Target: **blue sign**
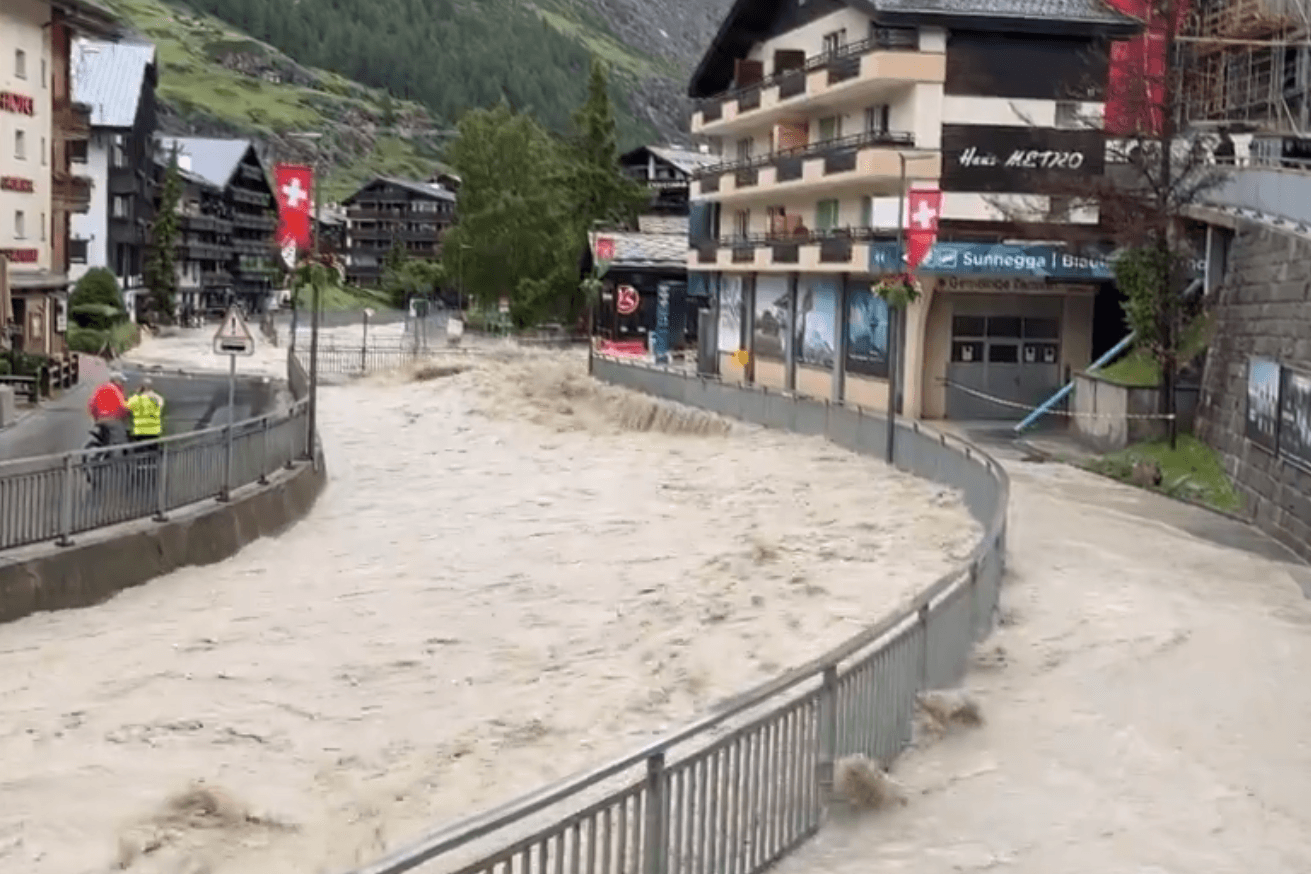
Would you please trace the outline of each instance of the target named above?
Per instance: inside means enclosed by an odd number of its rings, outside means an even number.
[[[651,346],[655,362],[661,364],[668,363],[670,323],[670,289],[668,283],[661,282],[658,287],[655,329],[651,336]]]
[[[1040,244],[1030,245],[993,244],[939,241],[933,247],[916,272],[931,274],[1008,276],[1076,280],[1105,280],[1114,278],[1112,266],[1106,255],[1073,252],[1060,246]],[[898,243],[871,243],[870,250],[870,271],[874,273],[896,272],[904,268],[899,259]]]

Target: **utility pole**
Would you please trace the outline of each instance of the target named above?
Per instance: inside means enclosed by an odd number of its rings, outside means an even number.
[[[317,464],[317,439],[318,339],[320,320],[320,283],[316,277],[319,269],[321,209],[319,154],[316,148],[311,162],[312,174],[311,192],[313,200],[312,256],[310,272],[312,292],[311,334],[309,376],[309,398],[307,416],[307,455],[312,462]],[[319,139],[323,134],[314,132],[288,134],[289,137],[313,141]]]

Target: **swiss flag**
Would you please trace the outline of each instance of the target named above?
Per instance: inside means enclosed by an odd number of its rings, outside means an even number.
[[[937,189],[911,189],[907,195],[908,223],[906,257],[908,270],[914,270],[925,258],[936,241],[941,210],[942,192]]]
[[[275,194],[279,209],[279,225],[277,241],[282,248],[292,243],[302,250],[311,248],[312,234],[311,208],[313,193],[313,169],[307,166],[292,164],[278,164],[275,168]]]

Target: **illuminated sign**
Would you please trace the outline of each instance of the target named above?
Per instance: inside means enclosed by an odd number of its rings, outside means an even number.
[[[0,190],[30,193],[34,191],[34,182],[30,179],[12,176],[0,176]]]
[[[7,91],[0,93],[0,110],[31,116],[35,114],[35,103],[33,98]]]
[[[34,248],[28,249],[0,249],[0,255],[6,258],[13,263],[33,263],[37,262],[39,254],[39,250]]]

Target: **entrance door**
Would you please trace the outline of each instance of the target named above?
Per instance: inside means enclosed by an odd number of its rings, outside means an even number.
[[[948,367],[948,384],[945,410],[947,418],[961,420],[1019,420],[1060,388],[1059,319],[1000,315],[977,316],[958,315],[953,317],[951,361]]]

